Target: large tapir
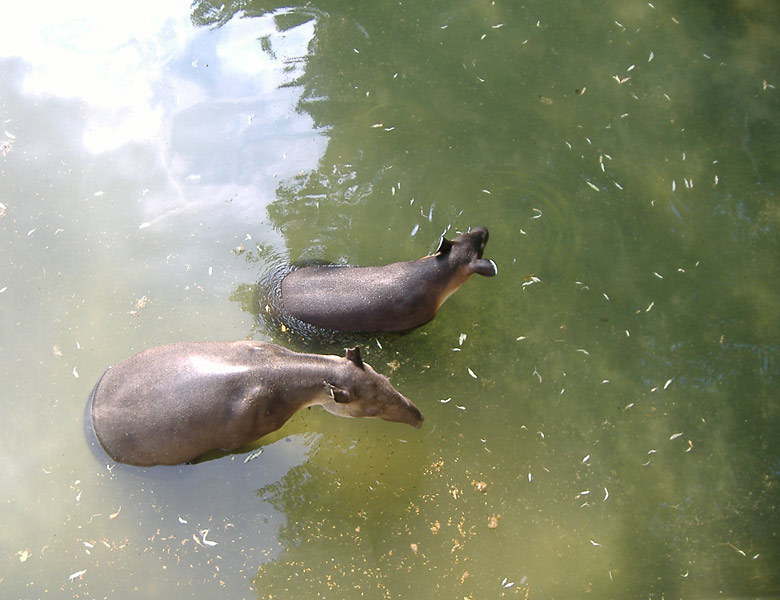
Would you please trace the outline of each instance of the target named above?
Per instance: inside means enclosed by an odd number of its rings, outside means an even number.
[[[346,417],[374,417],[420,427],[424,417],[416,406],[396,390],[387,378],[362,361],[359,347],[347,350],[345,357],[297,353],[269,343],[250,341],[176,343],[146,350],[106,370],[91,395],[91,422],[98,440],[106,452],[118,462],[143,466],[181,463],[193,460],[210,450],[238,448],[282,427],[299,409],[319,404],[331,413]]]
[[[281,282],[281,298],[284,311],[301,321],[326,329],[341,331],[402,331],[416,327],[431,320],[445,300],[476,273],[486,276],[497,275],[496,263],[481,257],[489,237],[486,227],[476,227],[469,232],[448,240],[442,237],[435,253],[417,260],[373,267],[305,267],[290,272]]]

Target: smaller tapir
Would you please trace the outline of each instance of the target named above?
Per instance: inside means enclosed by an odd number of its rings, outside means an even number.
[[[422,325],[433,318],[444,301],[476,273],[486,276],[497,275],[496,263],[481,257],[489,237],[486,227],[476,227],[469,232],[448,240],[442,237],[435,253],[417,260],[373,267],[305,267],[290,272],[281,282],[281,298],[284,311],[299,320],[321,328],[339,331],[403,331]]]
[[[91,394],[91,423],[102,448],[116,461],[139,466],[170,465],[191,461],[213,449],[232,450],[279,429],[300,409],[319,404],[333,414],[346,417],[374,417],[420,427],[424,417],[416,406],[396,390],[387,378],[362,361],[359,347],[348,349],[345,357],[297,353],[269,343],[250,341],[176,343],[146,350],[106,370]]]

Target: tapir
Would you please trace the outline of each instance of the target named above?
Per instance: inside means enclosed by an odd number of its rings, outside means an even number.
[[[91,395],[91,420],[97,439],[108,455],[118,462],[142,466],[163,464],[172,465],[191,461],[213,449],[233,450],[279,429],[298,411],[308,406],[319,405],[335,415],[347,417],[373,417],[420,427],[424,417],[416,406],[393,387],[389,380],[362,360],[359,347],[348,349],[345,357],[297,353],[273,344],[255,341],[193,342],[177,343],[148,349],[106,370]]]
[[[435,253],[417,260],[370,267],[325,266],[305,267],[290,272],[281,282],[281,298],[284,311],[301,321],[326,329],[341,331],[401,331],[411,329],[430,321],[447,298],[461,287],[475,273],[486,276],[495,276],[498,270],[494,261],[482,258],[488,238],[488,231],[484,226],[475,228],[450,240],[442,237]]]

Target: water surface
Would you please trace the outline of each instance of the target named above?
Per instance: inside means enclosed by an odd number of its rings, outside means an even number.
[[[500,2],[349,3],[321,0],[298,4],[140,2],[120,13],[95,3],[17,5],[0,25],[0,347],[7,426],[0,451],[3,597],[201,596],[233,598],[780,597],[778,528],[780,293],[778,184],[780,12],[774,3]],[[149,346],[180,340],[260,339],[341,354],[344,345],[297,339],[258,316],[257,281],[280,264],[310,260],[367,265],[414,259],[434,250],[439,238],[477,225],[491,229],[486,255],[500,266],[497,278],[475,278],[446,303],[434,321],[405,335],[355,336],[367,359],[426,413],[423,429],[306,411],[257,444],[260,455],[239,453],[180,467],[130,468],[91,453],[83,433],[83,412],[90,391],[105,367]]]

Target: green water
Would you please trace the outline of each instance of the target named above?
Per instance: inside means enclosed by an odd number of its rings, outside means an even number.
[[[779,597],[780,384],[780,161],[780,10],[774,2],[526,2],[486,1],[243,3],[157,1],[120,9],[96,3],[14,5],[0,23],[0,360],[5,425],[0,451],[0,593],[5,598],[75,597],[374,598],[658,598]],[[407,334],[356,337],[367,360],[419,406],[427,418],[422,429],[306,411],[257,445],[261,455],[235,454],[183,467],[129,468],[92,454],[83,434],[83,412],[90,390],[105,367],[149,346],[180,340],[265,339],[300,349],[307,345],[275,329],[257,315],[256,283],[279,262],[315,259],[365,265],[418,258],[434,249],[439,237],[479,224],[490,228],[486,255],[500,267],[497,278],[475,278],[449,299],[433,322]]]

